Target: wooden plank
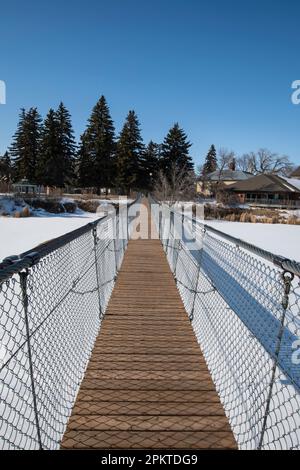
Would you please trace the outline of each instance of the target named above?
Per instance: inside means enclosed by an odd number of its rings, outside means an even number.
[[[113,370],[105,371],[97,369],[89,368],[84,376],[88,379],[99,379],[103,380],[110,379],[117,380],[115,379],[130,380],[163,380],[168,381],[177,380],[203,380],[204,378],[208,380],[210,379],[210,375],[208,371],[204,369],[199,369],[192,371],[182,370],[184,371],[174,371],[166,370],[160,371],[150,370],[150,363],[148,369],[143,371],[135,370]]]
[[[177,416],[149,416],[119,415],[117,416],[92,414],[88,415],[79,415],[73,414],[69,422],[69,430],[87,430],[110,431],[114,430],[127,431],[166,431],[164,430],[173,431],[230,431],[229,424],[225,415],[202,416],[181,416],[179,420]]]
[[[68,432],[63,441],[62,448],[67,449],[132,449],[213,449],[217,450],[224,449],[232,449],[236,447],[233,439],[232,432],[202,431],[167,431],[163,432],[147,431],[142,432],[126,431],[75,431]]]
[[[120,390],[100,390],[87,390],[81,388],[78,395],[77,402],[94,402],[100,400],[112,402],[119,402],[120,400],[134,402],[164,402],[171,403],[175,402],[186,403],[187,401],[191,403],[220,403],[219,398],[215,391],[216,390],[199,390],[195,391],[175,390],[128,390],[124,389]]]
[[[151,362],[151,359],[147,362],[141,362],[123,361],[115,362],[114,357],[112,362],[107,362],[109,361],[102,362],[91,360],[89,364],[88,371],[94,370],[109,371],[113,373],[115,371],[122,371],[125,375],[128,371],[132,372],[145,371],[162,371],[160,372],[185,371],[187,372],[192,371],[197,371],[202,370],[207,371],[207,367],[205,363],[191,363],[187,365],[186,363],[174,362]]]
[[[165,345],[163,346],[147,346],[149,347],[143,346],[124,346],[119,345],[113,346],[105,347],[105,352],[111,354],[117,354],[121,352],[128,354],[146,354],[150,355],[154,354],[157,355],[164,354],[175,355],[190,354],[195,353],[197,356],[198,352],[196,347],[191,347],[187,345],[183,348],[184,347],[173,347]],[[94,352],[99,353],[103,352],[103,347],[97,345]]]
[[[148,379],[128,380],[117,379],[105,380],[94,378],[93,379],[85,378],[81,386],[81,390],[87,389],[91,390],[95,389],[102,390],[120,390],[124,389],[131,390],[183,390],[187,391],[200,390],[214,390],[215,388],[210,376],[208,379],[205,375],[202,380],[162,380],[160,381]]]
[[[158,415],[179,416],[223,416],[224,412],[220,403],[202,402],[185,402],[181,403],[175,402],[131,402],[119,402],[99,401],[95,402],[82,401],[77,402],[73,410],[73,415],[131,415],[154,416]]]
[[[119,362],[150,362],[163,362],[167,364],[172,362],[184,364],[188,367],[192,363],[196,364],[201,363],[205,363],[204,358],[195,352],[195,354],[175,355],[168,354],[168,350],[163,354],[124,354],[126,353],[111,354],[104,351],[98,353],[94,352],[91,357],[90,361],[102,363],[103,362],[112,362],[114,361]]]

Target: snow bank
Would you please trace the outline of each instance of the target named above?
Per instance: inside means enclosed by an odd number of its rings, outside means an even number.
[[[299,261],[300,261],[300,226],[279,224],[258,224],[222,221],[207,221],[207,225],[211,226],[232,236],[239,238],[279,255]]]

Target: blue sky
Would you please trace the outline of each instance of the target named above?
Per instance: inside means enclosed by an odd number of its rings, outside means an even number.
[[[5,80],[7,88],[7,105],[0,105],[0,153],[4,152],[15,130],[19,108],[37,106],[43,117],[50,107],[56,107],[62,99],[71,112],[77,137],[84,129],[91,109],[101,94],[106,96],[118,132],[129,109],[135,109],[140,119],[144,139],[160,141],[174,122],[178,121],[186,131],[193,145],[191,151],[196,163],[201,162],[211,144],[235,150],[239,154],[262,147],[289,155],[294,162],[300,164],[300,107],[291,103],[291,83],[300,78],[299,46],[300,42],[300,2],[296,0],[151,0],[107,0],[23,1],[12,0],[1,3],[0,12],[1,21],[0,34],[1,47],[0,80]]]

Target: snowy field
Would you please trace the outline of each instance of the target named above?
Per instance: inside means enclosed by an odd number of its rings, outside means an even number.
[[[80,215],[66,214],[48,217],[13,218],[5,217],[0,217],[0,261],[7,256],[16,255],[29,250],[39,244],[60,236],[84,225],[91,221],[101,217],[101,214],[84,213]]]
[[[99,208],[97,213],[92,213],[77,209],[75,213],[69,213],[53,214],[41,209],[31,210],[33,216],[26,218],[5,217],[0,215],[0,263],[6,256],[18,255],[42,243],[61,236],[104,216],[111,207],[109,204],[117,203],[121,200],[100,200],[101,208]],[[0,199],[0,205],[7,213],[12,214],[14,209],[21,210],[25,205],[19,207],[13,200]],[[60,202],[73,202],[73,200],[66,198],[62,198]],[[126,199],[127,203],[131,203],[132,199]]]
[[[103,214],[95,214],[84,212],[77,214],[65,214],[55,215],[51,214],[46,217],[17,218],[0,217],[0,260],[11,255],[19,254],[32,248],[41,243],[60,236],[84,225],[95,219],[100,218]],[[213,221],[209,220],[204,223],[235,237],[239,238],[279,255],[300,261],[300,226],[277,224],[258,224],[222,221]]]
[[[285,257],[299,261],[300,261],[300,226],[295,225],[247,223],[222,221],[210,221],[205,222],[206,224],[226,233],[258,246],[259,247]]]

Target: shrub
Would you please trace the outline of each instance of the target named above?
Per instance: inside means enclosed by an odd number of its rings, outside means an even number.
[[[25,199],[26,203],[31,206],[35,209],[43,209],[48,212],[51,213],[61,213],[65,212],[65,210],[63,206],[59,200],[55,198],[44,199],[40,198],[37,198],[33,199]]]
[[[18,211],[14,212],[14,213],[13,217],[16,218],[20,218],[21,217],[21,213]]]
[[[98,208],[100,204],[99,200],[78,200],[80,201],[76,201],[80,209],[87,212],[96,213]]]
[[[74,202],[68,201],[70,202],[64,202],[63,205],[64,208],[67,213],[75,213],[77,208],[77,204]]]
[[[25,206],[22,210],[20,215],[22,215],[20,216],[26,218],[31,216],[31,214],[30,210],[28,206]]]

